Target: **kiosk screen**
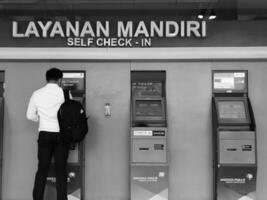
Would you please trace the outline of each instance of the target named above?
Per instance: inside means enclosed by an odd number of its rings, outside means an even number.
[[[162,83],[160,82],[142,81],[143,82],[140,81],[136,82],[132,82],[132,95],[136,98],[141,98],[150,97],[157,98],[162,97]]]
[[[246,73],[244,72],[215,72],[214,75],[213,80],[214,86],[213,86],[215,90],[227,90],[242,91],[246,89]]]
[[[155,117],[159,117],[163,116],[163,107],[162,100],[136,100],[135,105],[135,113],[136,117],[153,117],[151,116]]]
[[[246,111],[244,101],[219,101],[218,104],[219,118],[222,119],[232,119],[241,120],[245,120],[247,119],[246,115]]]
[[[76,72],[64,72],[63,74],[62,85],[64,89],[67,89],[73,91],[80,92],[84,92],[85,88],[84,77],[84,73]]]

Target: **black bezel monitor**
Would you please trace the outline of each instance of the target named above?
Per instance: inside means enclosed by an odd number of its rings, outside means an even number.
[[[212,83],[213,93],[248,93],[248,71],[246,70],[213,70],[212,73]]]
[[[248,107],[248,103],[247,99],[243,98],[230,98],[232,99],[226,98],[217,98],[216,101],[217,116],[219,123],[220,124],[231,125],[235,124],[244,125],[249,125],[251,121]]]
[[[133,112],[132,110],[133,116],[132,115],[133,119],[134,122],[145,123],[151,123],[155,122],[164,121],[166,120],[165,103],[164,99],[162,98],[145,99],[143,98],[136,98],[134,99],[133,100]],[[153,107],[154,105],[155,109],[153,111]]]

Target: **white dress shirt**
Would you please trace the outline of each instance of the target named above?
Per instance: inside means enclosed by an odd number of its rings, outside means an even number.
[[[28,107],[26,117],[27,115],[27,119],[37,122],[39,121],[39,126],[38,130],[40,131],[55,132],[59,132],[59,126],[57,117],[57,113],[61,105],[64,101],[64,96],[62,88],[60,87],[55,83],[48,83],[43,87],[35,91],[32,95],[30,99]]]

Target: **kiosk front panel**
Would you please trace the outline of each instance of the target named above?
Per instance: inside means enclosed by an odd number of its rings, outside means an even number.
[[[84,200],[84,145],[82,141],[81,143],[71,146],[68,159],[68,164],[67,168],[68,174],[68,199]],[[73,100],[79,101],[85,106],[85,71],[63,71],[62,88],[70,90],[71,94]],[[52,163],[47,180],[47,184],[45,194],[45,200],[56,200],[56,180],[54,167],[53,160]]]
[[[167,129],[165,128],[152,128],[154,129],[143,127],[145,128],[136,128],[132,129],[132,142],[131,147],[132,145],[131,162],[134,163],[166,163],[167,161],[167,143],[166,139]]]
[[[213,126],[214,176],[214,200],[256,200],[256,181],[257,165],[256,142],[256,127],[252,107],[249,100],[248,94],[247,71],[242,70],[232,71],[216,70],[212,72],[213,78],[213,95],[212,102]]]
[[[219,134],[219,164],[255,164],[256,160],[255,153],[255,132],[251,131],[246,131],[242,132],[238,131],[220,131]]]

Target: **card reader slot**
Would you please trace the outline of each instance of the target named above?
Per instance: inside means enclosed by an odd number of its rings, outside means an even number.
[[[237,149],[235,148],[228,148],[225,150],[230,151],[237,151]]]
[[[150,149],[145,147],[140,147],[139,150],[146,151],[148,151]]]

